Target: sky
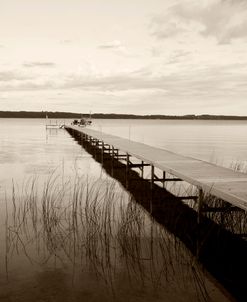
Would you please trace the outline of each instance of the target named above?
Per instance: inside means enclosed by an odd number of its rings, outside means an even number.
[[[165,114],[171,115],[204,114],[247,115],[247,0],[89,0],[0,0],[0,110],[51,111],[65,111],[83,113],[100,113]]]

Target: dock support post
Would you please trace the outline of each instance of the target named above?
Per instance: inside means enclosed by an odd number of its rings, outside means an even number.
[[[155,172],[154,167],[155,166],[151,165],[151,183],[150,187],[151,191],[150,198],[150,213],[152,213],[153,195],[154,183],[154,181],[155,175],[154,170]]]
[[[104,143],[102,140],[102,144],[101,155],[101,162],[103,165],[104,159]]]
[[[203,191],[200,187],[199,191],[198,202],[198,209],[197,220],[198,226],[201,222],[202,211],[203,203]]]
[[[165,185],[166,173],[167,172],[163,171],[163,185],[162,183],[164,189]]]
[[[95,150],[94,154],[96,159],[97,156],[97,154],[98,148],[99,140],[96,139],[95,142],[95,147],[94,145]]]
[[[154,167],[155,166],[151,165],[151,190],[153,190],[154,180]]]
[[[126,187],[128,190],[129,184],[129,166],[130,162],[129,161],[129,157],[130,157],[128,153],[126,153]]]
[[[113,176],[114,170],[114,146],[111,146],[111,176]]]
[[[80,143],[82,146],[83,148],[84,141],[83,137],[84,139],[84,135],[81,131],[80,136]]]
[[[203,194],[203,190],[200,188],[199,188],[198,205],[197,222],[197,237],[196,252],[196,256],[198,260],[200,256],[201,242],[202,233],[201,228],[202,213],[203,207],[203,198],[204,198]]]
[[[116,156],[118,162],[119,154],[119,149],[117,149],[117,153]]]
[[[143,180],[144,174],[144,161],[141,161],[142,166],[141,167],[141,177]]]

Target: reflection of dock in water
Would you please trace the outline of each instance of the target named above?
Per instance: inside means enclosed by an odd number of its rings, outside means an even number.
[[[245,287],[247,280],[246,274],[247,266],[246,256],[247,252],[247,242],[242,238],[246,236],[247,184],[247,175],[206,162],[176,154],[171,152],[90,129],[74,126],[65,126],[65,128],[97,161],[101,163],[106,172],[118,180],[146,210],[150,211],[155,220],[179,238],[198,258],[213,275],[240,301],[246,301],[247,295]],[[167,184],[178,183],[185,181],[196,187],[198,194],[190,194],[177,197],[169,193],[165,188]],[[228,228],[229,217],[233,217],[231,221],[236,226],[236,219],[241,225],[241,229]],[[215,197],[207,198],[211,194]],[[191,200],[192,207],[188,206]]]

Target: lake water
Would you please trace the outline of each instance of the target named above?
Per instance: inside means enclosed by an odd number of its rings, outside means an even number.
[[[220,121],[180,120],[95,120],[93,127],[97,130],[128,138],[132,140],[169,150],[178,153],[218,164],[224,166],[229,167],[235,162],[246,164],[247,158],[247,121]]]
[[[68,196],[65,190],[67,183],[75,178],[86,180],[92,184],[99,183],[100,190],[105,190],[105,180],[109,184],[111,177],[106,175],[99,164],[64,130],[58,129],[45,130],[45,120],[35,119],[0,119],[0,210],[1,226],[0,239],[2,243],[0,252],[0,301],[34,301],[32,297],[37,296],[36,301],[80,301],[86,297],[86,301],[101,301],[102,296],[108,301],[107,296],[104,291],[104,282],[99,282],[98,276],[87,270],[76,274],[77,278],[73,282],[73,286],[79,285],[80,290],[77,297],[71,287],[66,271],[74,276],[75,264],[74,260],[78,260],[79,247],[62,245],[58,253],[58,244],[65,243],[71,233],[77,240],[72,242],[78,244],[78,233],[84,234],[80,228],[76,234],[74,223],[77,223],[70,205],[75,206],[72,201],[78,188]],[[216,163],[227,167],[236,166],[244,171],[247,161],[247,121],[208,121],[142,120],[94,120],[92,128],[100,131],[109,133],[196,158]],[[177,295],[174,294],[174,286],[161,292],[161,296],[157,297],[150,293],[135,292],[132,287],[123,288],[128,272],[123,268],[126,264],[117,268],[117,287],[120,292],[132,292],[129,297],[123,295],[122,302],[126,298],[130,301],[159,301],[165,297],[170,301],[194,301],[195,290],[188,291],[185,300],[181,296],[185,289],[181,288]],[[32,203],[35,196],[26,192],[30,189],[30,184],[35,178],[37,189],[44,195],[43,185],[52,176],[59,184],[59,188],[54,191],[63,200],[60,204],[55,197],[43,201],[43,208],[34,208]],[[128,193],[120,185],[116,184],[107,193],[115,192],[114,198],[118,199],[120,195],[123,202],[127,203]],[[214,296],[214,301],[227,301],[208,279],[207,284]],[[96,205],[90,212],[96,220],[103,215]],[[30,248],[31,255],[35,255],[32,265],[26,259],[29,252],[24,244],[24,240]],[[91,249],[86,251],[86,256],[92,260],[92,255],[98,247],[96,243]],[[36,223],[46,227],[45,231],[36,232]],[[88,225],[96,230],[101,229],[102,225],[97,227],[86,219]],[[73,259],[72,263],[60,260],[69,255],[68,259]],[[42,264],[36,258],[37,253],[43,257]],[[98,268],[102,262],[98,263],[98,258],[93,254]],[[67,291],[61,293],[61,282]],[[53,254],[49,259],[44,260],[44,256]],[[14,205],[14,211],[9,209],[10,203]],[[102,199],[96,193],[97,197],[102,206]],[[96,296],[97,286],[102,289]],[[50,292],[45,296],[41,291],[46,291]],[[66,211],[61,209],[67,203]],[[8,262],[8,268],[6,273],[6,258]],[[84,286],[80,285],[80,280],[84,281]],[[50,245],[57,241],[56,247]],[[22,298],[17,300],[18,292]],[[145,242],[149,236],[143,236]],[[10,275],[6,283],[6,274]],[[91,237],[90,244],[95,241]],[[43,255],[41,249],[46,249]],[[15,191],[13,200],[13,186]],[[87,241],[87,237],[80,238]],[[71,252],[75,257],[70,257]],[[106,261],[108,256],[101,261]],[[136,225],[132,229],[136,231]],[[51,202],[54,207],[50,207]]]
[[[216,121],[172,120],[94,120],[92,128],[101,131],[127,138],[147,144],[165,149],[196,158],[216,163],[223,166],[230,167],[238,162],[244,170],[247,160],[247,121]],[[45,175],[56,169],[62,168],[66,170],[65,175],[72,175],[78,173],[90,171],[90,174],[95,174],[98,166],[93,160],[89,160],[90,156],[86,153],[77,145],[66,131],[62,130],[45,130],[45,120],[35,119],[0,119],[0,163],[1,167],[0,180],[0,185],[2,189],[7,180],[14,179],[14,180],[33,175]]]

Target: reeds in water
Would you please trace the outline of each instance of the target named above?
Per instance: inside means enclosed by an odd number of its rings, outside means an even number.
[[[6,196],[6,231],[5,242],[6,250],[5,254],[6,274],[11,273],[11,260],[19,254],[23,254],[32,264],[41,266],[55,261],[57,266],[66,266],[71,267],[74,276],[78,270],[91,270],[105,283],[112,294],[116,293],[116,281],[120,273],[124,272],[128,277],[128,283],[134,287],[151,288],[155,293],[160,288],[171,291],[188,290],[188,285],[191,291],[197,292],[199,300],[209,301],[204,275],[195,258],[178,239],[167,231],[160,225],[126,192],[119,189],[119,185],[113,181],[99,179],[93,182],[86,178],[77,178],[61,183],[60,179],[53,175],[41,186],[37,178],[29,181],[20,189],[13,183],[11,196]]]

